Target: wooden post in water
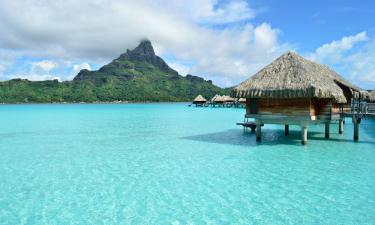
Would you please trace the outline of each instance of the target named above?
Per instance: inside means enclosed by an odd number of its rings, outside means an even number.
[[[258,123],[256,125],[256,140],[259,141],[261,140],[261,125],[262,124]]]
[[[287,123],[285,126],[285,135],[289,135],[289,126]]]
[[[331,123],[327,122],[325,124],[325,138],[329,138],[330,134],[330,124]]]
[[[344,121],[345,120],[341,119],[339,121],[339,134],[342,134],[343,133]]]
[[[353,119],[354,125],[354,141],[358,141],[359,135],[359,122],[357,118],[353,118],[354,120]]]
[[[306,145],[307,143],[307,126],[303,125],[301,127],[301,141],[302,145]]]
[[[250,127],[252,132],[254,132],[256,128],[256,125],[255,127],[253,126],[251,127]]]

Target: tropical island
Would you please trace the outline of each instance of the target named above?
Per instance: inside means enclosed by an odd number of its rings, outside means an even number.
[[[0,2],[0,225],[80,224],[183,225],[189,224],[282,225],[375,225],[375,46],[374,1],[304,1],[302,5],[292,1],[214,0],[179,1],[143,0],[134,1],[104,0],[58,1],[38,0],[28,1],[13,0]]]
[[[199,94],[210,98],[217,94],[230,94],[230,89],[221,88],[213,84],[211,80],[206,80],[200,77],[191,75],[182,76],[176,71],[168,66],[164,60],[155,54],[152,44],[149,40],[143,40],[134,50],[128,50],[108,64],[103,66],[97,71],[82,70],[75,76],[73,80],[60,82],[58,80],[30,81],[26,79],[13,79],[8,81],[0,82],[0,103],[44,103],[85,102],[89,103],[98,102],[175,102],[190,101]]]

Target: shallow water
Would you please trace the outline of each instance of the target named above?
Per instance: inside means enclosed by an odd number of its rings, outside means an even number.
[[[375,121],[363,120],[360,129],[360,142],[352,142],[353,131],[351,121],[347,119],[343,135],[337,134],[337,123],[331,127],[331,140],[324,140],[324,126],[309,127],[308,146],[300,145],[300,129],[291,125],[290,135],[285,138],[282,126],[266,125],[263,130],[262,143],[256,143],[254,133],[246,133],[234,123],[242,121],[244,109],[202,108],[188,107],[184,104],[112,104],[106,105],[4,105],[0,107],[0,224],[331,224],[375,224]]]

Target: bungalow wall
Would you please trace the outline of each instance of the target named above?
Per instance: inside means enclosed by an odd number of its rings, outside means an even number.
[[[313,115],[323,119],[330,118],[332,113],[332,103],[330,99],[320,99],[314,98],[313,100],[312,98],[311,105],[312,111],[314,111]]]
[[[246,114],[258,114],[258,99],[254,98],[246,98]]]
[[[246,114],[272,115],[295,116],[316,116],[318,120],[319,118],[324,120],[332,118],[332,115],[339,115],[339,104],[332,104],[331,99],[319,99],[315,98],[311,99],[305,98],[296,98],[274,99],[258,98],[260,99],[252,98],[246,98]]]
[[[282,99],[258,99],[248,98],[246,106],[247,114],[253,114],[276,115],[282,115],[299,116],[303,116],[310,115],[310,99],[304,99],[300,98],[292,99],[294,98]]]
[[[340,105],[338,104],[334,104],[331,99],[321,99],[313,98],[311,101],[312,115],[317,116],[318,119],[327,120],[331,120],[333,117],[338,116],[339,116],[340,112]]]

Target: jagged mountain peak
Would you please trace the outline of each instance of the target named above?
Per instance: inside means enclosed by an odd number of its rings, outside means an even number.
[[[128,50],[117,59],[119,61],[126,60],[134,62],[134,61],[141,62],[145,62],[149,63],[153,65],[159,69],[165,72],[177,75],[178,73],[167,65],[167,64],[163,59],[156,55],[154,49],[150,40],[146,39],[145,39],[140,42],[138,46],[132,50]]]
[[[133,54],[144,55],[152,56],[156,56],[151,41],[147,39],[145,39],[140,42],[140,43],[136,48],[130,51],[129,49],[128,52],[132,52]]]
[[[172,80],[176,82],[179,80],[196,84],[202,84],[207,83],[212,85],[212,81],[207,81],[203,78],[189,74],[184,77],[178,74],[178,72],[169,67],[167,63],[163,59],[156,55],[150,41],[148,40],[142,40],[137,47],[132,50],[128,50],[110,63],[102,67],[97,71],[81,70],[73,80],[95,80],[95,82],[102,83],[115,77],[117,78],[121,77],[122,80],[131,80],[142,77],[147,79],[156,80],[161,80],[165,79]]]

